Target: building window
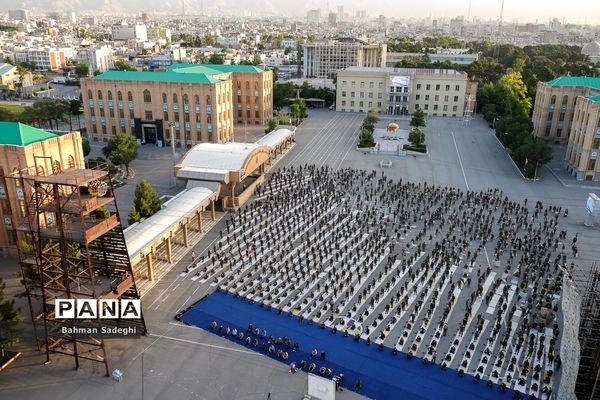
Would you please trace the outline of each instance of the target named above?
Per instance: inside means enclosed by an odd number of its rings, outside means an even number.
[[[438,83],[435,87],[435,90],[438,91],[440,90],[440,86]]]
[[[102,95],[102,91],[100,90],[97,91],[97,96],[98,100],[102,100],[103,99]]]
[[[94,99],[93,98],[92,91],[91,89],[88,89],[87,93],[89,101],[90,100]]]
[[[550,123],[553,119],[553,112],[549,112],[548,115],[547,121],[550,121]]]
[[[449,101],[449,96],[447,95],[444,96],[444,101],[447,102]]]
[[[547,126],[545,132],[545,137],[548,137],[550,134],[551,127],[549,126]]]
[[[426,90],[430,90],[431,89],[431,85],[429,84],[426,85]]]
[[[122,92],[120,91],[118,91],[117,94],[118,101],[122,101]]]
[[[445,88],[446,91],[450,91],[450,85],[446,85]]]
[[[425,97],[425,101],[429,101],[430,99],[430,95],[426,94]]]
[[[459,98],[459,96],[454,96],[454,102],[458,102]]]
[[[429,105],[427,104],[424,105],[424,110],[428,110]]]
[[[132,121],[134,118],[134,112],[133,110],[129,110],[129,117]]]
[[[588,161],[587,170],[593,171],[595,168],[596,159],[591,159]]]
[[[354,98],[355,96],[355,92],[351,92],[350,95],[350,97]]]
[[[374,88],[374,82],[369,82],[369,88],[372,88],[370,89]]]
[[[174,120],[177,124],[179,121],[179,112],[174,112]]]
[[[455,87],[455,91],[459,91],[460,89],[460,85],[456,85]]]
[[[107,93],[108,97],[108,100],[113,100],[112,91],[109,90]]]
[[[342,95],[341,93],[342,97],[346,97],[346,91],[342,91]]]
[[[433,107],[434,112],[435,111],[438,110],[438,106],[436,103]]]
[[[415,110],[419,109],[420,106],[417,102],[415,105]]]
[[[434,101],[437,101],[435,102],[439,101],[439,95],[435,95],[434,97]]]
[[[595,149],[599,149],[600,147],[600,138],[594,138],[592,144],[592,148]]]
[[[455,104],[453,107],[453,111],[457,111],[457,107]]]
[[[421,84],[417,84],[416,87],[417,90],[420,90],[421,88]]]
[[[344,100],[342,100],[341,104],[342,106],[346,106],[346,101]]]
[[[111,129],[112,135],[116,135],[116,128],[115,126],[111,126]]]
[[[558,128],[556,132],[556,137],[561,137],[562,133],[562,128]]]
[[[143,91],[143,99],[145,103],[149,103],[153,100],[151,100],[151,96],[150,91],[146,89],[146,90]]]
[[[131,91],[128,91],[128,101],[131,102],[133,101],[133,96]]]
[[[448,106],[447,105],[443,105],[443,111],[448,111]]]
[[[152,120],[153,118],[152,111],[147,111],[149,110],[145,111],[145,120]]]
[[[167,122],[169,120],[168,117],[168,112],[164,112],[163,115],[163,121]]]

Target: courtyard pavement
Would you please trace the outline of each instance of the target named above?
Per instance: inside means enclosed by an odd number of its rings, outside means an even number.
[[[173,268],[143,299],[144,314],[151,334],[138,339],[108,340],[109,367],[124,370],[123,380],[119,382],[104,377],[101,366],[84,363],[79,370],[74,370],[73,360],[52,355],[52,364],[44,365],[45,353],[34,350],[30,326],[26,323],[23,340],[18,347],[24,354],[10,368],[0,373],[0,399],[28,400],[38,397],[72,399],[160,399],[265,400],[270,393],[272,400],[301,399],[306,390],[307,380],[305,373],[290,375],[284,365],[202,330],[177,323],[172,317],[213,289],[181,277],[181,268]],[[326,110],[309,110],[310,115],[297,130],[295,147],[277,166],[313,164],[318,166],[327,165],[335,169],[352,168],[375,170],[392,178],[458,187],[477,191],[499,187],[510,199],[524,199],[569,207],[569,216],[561,222],[570,234],[579,233],[579,256],[576,260],[576,271],[583,274],[598,257],[597,245],[600,241],[600,229],[584,227],[585,203],[589,192],[600,193],[600,189],[588,182],[578,182],[549,166],[540,169],[538,182],[523,180],[485,122],[478,118],[465,127],[461,119],[429,118],[425,130],[429,152],[427,156],[405,157],[361,153],[355,149],[359,129],[365,114],[342,113]],[[117,191],[119,209],[124,223],[132,202],[135,185],[143,178],[149,180],[160,195],[171,195],[183,188],[170,185],[171,150],[143,146],[140,157],[131,164],[137,175]],[[224,218],[195,246],[198,255],[211,246],[224,224]],[[345,391],[337,395],[340,400],[361,399],[360,395]],[[379,168],[379,161],[390,158],[394,164],[389,168]],[[236,142],[245,134],[244,127],[237,127]],[[253,126],[254,138],[261,135],[261,130]],[[23,319],[28,320],[26,307],[22,307]],[[94,154],[101,155],[100,147],[93,146]],[[13,290],[17,290],[18,280],[12,279]],[[401,121],[401,128],[405,128],[409,121]],[[386,120],[378,124],[385,127]]]

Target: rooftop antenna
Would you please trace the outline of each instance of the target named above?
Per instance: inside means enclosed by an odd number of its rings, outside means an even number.
[[[496,43],[494,51],[494,58],[498,58],[499,52],[498,43],[499,45],[499,39],[501,32],[503,19],[504,1],[505,0],[502,0],[500,13],[500,17],[498,27],[498,31],[496,37]]]
[[[468,7],[467,21],[470,21],[471,11],[472,0],[469,0]]]

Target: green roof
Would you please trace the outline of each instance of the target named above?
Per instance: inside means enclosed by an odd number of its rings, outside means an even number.
[[[210,84],[219,82],[220,80],[213,77],[214,74],[202,73],[196,73],[182,74],[171,71],[161,72],[149,72],[127,71],[108,71],[97,76],[93,79],[100,80],[129,81],[162,82],[177,83],[191,83]]]
[[[0,145],[26,146],[35,143],[44,141],[51,138],[57,137],[58,135],[17,122],[0,122]]]
[[[589,97],[590,100],[594,102],[600,102],[600,94],[598,95]]]
[[[214,77],[217,75],[233,72],[244,73],[260,73],[265,71],[252,65],[231,65],[209,64],[174,64],[164,72],[114,71],[108,71],[97,76],[93,79],[102,80],[129,81],[164,82],[179,83],[193,83],[210,84],[219,82],[221,80]]]
[[[236,73],[261,73],[265,71],[253,65],[243,65],[207,64],[173,64],[167,69],[170,71],[187,73],[184,70],[199,68],[203,68],[214,71],[215,74],[222,73],[227,73],[231,72]]]
[[[567,76],[563,76],[555,79],[546,83],[549,85],[554,86],[567,86],[588,87],[600,90],[600,77],[585,77]]]

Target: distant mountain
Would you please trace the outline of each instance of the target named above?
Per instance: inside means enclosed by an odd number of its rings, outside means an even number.
[[[160,12],[171,11],[176,12],[182,9],[182,0],[19,0],[9,5],[5,4],[0,5],[0,10],[6,10],[16,8],[23,8],[40,12],[51,10],[56,12],[83,11],[108,11],[112,8],[115,13],[122,12],[126,13],[145,12]],[[324,8],[320,0],[311,0],[303,1],[300,9],[296,0],[184,0],[186,14],[200,14],[202,8],[207,12],[223,10],[241,14],[245,9],[258,15],[289,14],[303,15],[308,8]]]

